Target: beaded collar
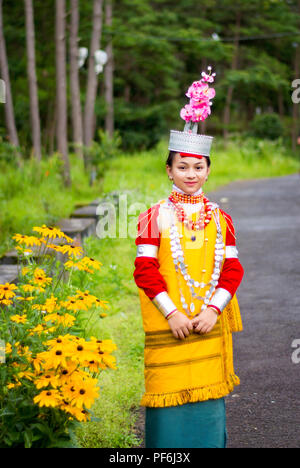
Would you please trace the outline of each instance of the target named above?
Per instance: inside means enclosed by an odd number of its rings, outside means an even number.
[[[203,203],[204,196],[203,192],[198,195],[195,196],[177,192],[178,191],[173,190],[169,196],[169,200],[176,203],[193,204]]]

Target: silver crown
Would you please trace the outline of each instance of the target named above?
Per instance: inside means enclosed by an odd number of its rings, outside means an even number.
[[[168,147],[169,151],[182,152],[182,153],[193,154],[201,155],[209,157],[213,138],[212,136],[203,135],[190,131],[182,131],[171,130],[170,133],[169,145]]]

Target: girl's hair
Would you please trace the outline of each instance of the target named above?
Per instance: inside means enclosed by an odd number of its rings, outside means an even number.
[[[174,151],[170,151],[167,159],[166,164],[167,166],[172,167],[174,157],[178,153]],[[207,161],[207,166],[210,167],[211,163],[210,159],[209,157],[205,157]]]

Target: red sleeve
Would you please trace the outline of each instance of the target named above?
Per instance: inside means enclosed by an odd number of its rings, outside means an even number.
[[[152,300],[156,295],[162,292],[167,291],[167,287],[165,281],[159,271],[159,264],[157,258],[147,257],[137,257],[135,261],[135,270],[133,276],[138,287],[144,290],[145,294]],[[136,240],[136,245],[149,244],[159,247],[160,243],[160,234],[157,222],[157,218],[159,210],[159,205],[155,205],[146,212],[141,214],[138,221],[138,234]]]
[[[218,284],[216,288],[222,288],[227,290],[233,296],[238,288],[242,280],[244,272],[243,268],[238,258],[226,258],[224,262],[222,271],[219,280]],[[225,246],[236,246],[236,242],[235,231],[232,219],[228,214],[221,210],[220,210],[227,223],[226,235],[226,239]]]

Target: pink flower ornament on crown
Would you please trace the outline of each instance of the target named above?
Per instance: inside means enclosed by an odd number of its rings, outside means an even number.
[[[198,134],[198,123],[205,120],[211,113],[212,100],[215,96],[215,89],[209,86],[214,80],[216,73],[212,73],[212,67],[207,67],[208,73],[203,71],[200,80],[193,82],[186,93],[186,95],[189,99],[189,103],[184,106],[180,112],[180,116],[185,122],[184,131],[171,130],[168,147],[169,151],[179,152],[185,158],[187,155],[201,157],[210,157],[211,148],[213,137],[211,136]]]
[[[186,96],[190,98],[190,102],[181,109],[180,116],[187,124],[184,131],[197,131],[197,125],[192,125],[199,122],[204,121],[211,113],[211,107],[212,103],[211,101],[215,96],[215,89],[210,87],[208,83],[213,83],[214,81],[215,73],[211,74],[211,66],[208,67],[209,74],[202,72],[201,76],[202,76],[201,80],[193,82],[187,91]]]

